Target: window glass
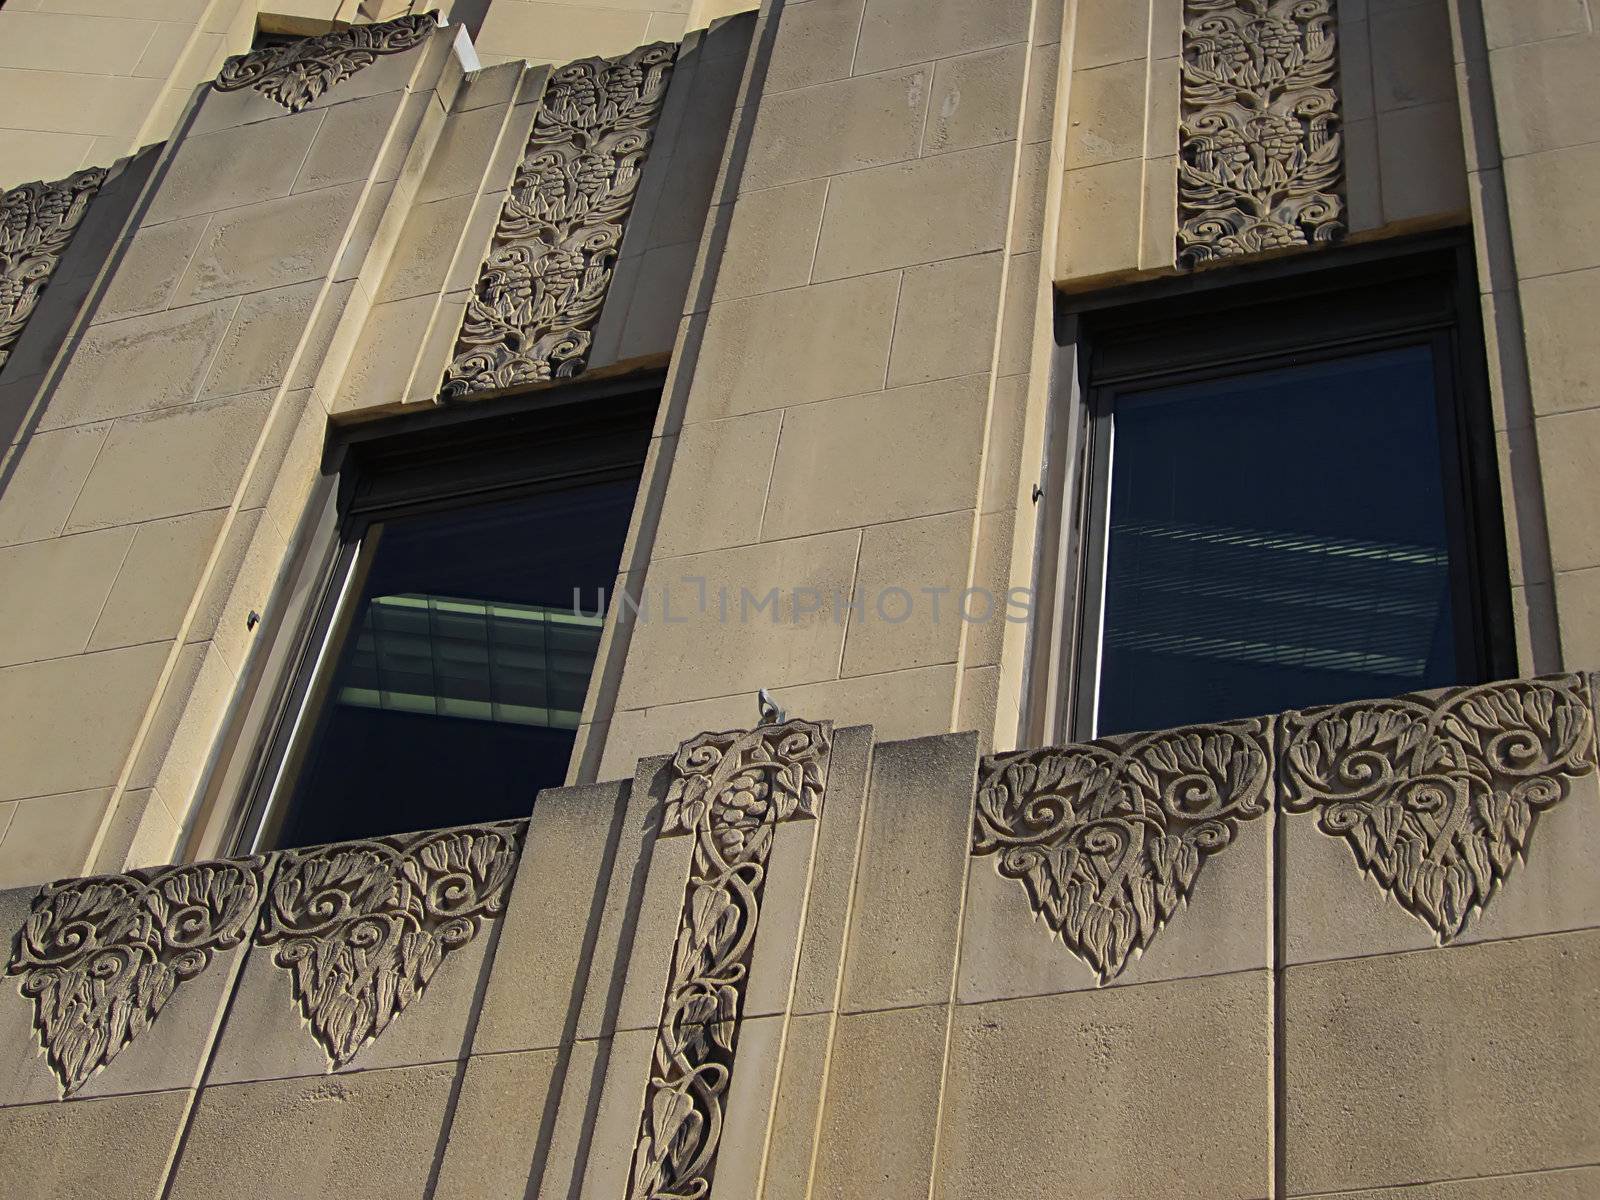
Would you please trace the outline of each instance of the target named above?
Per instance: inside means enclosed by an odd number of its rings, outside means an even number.
[[[527,815],[538,789],[563,783],[601,631],[600,596],[613,585],[637,485],[632,478],[570,486],[506,500],[373,521],[362,533],[335,666],[322,687],[319,723],[310,739],[275,842],[290,846]]]
[[[1445,685],[1459,679],[1458,589],[1465,570],[1451,532],[1461,515],[1441,437],[1432,343],[1178,385],[1116,391],[1108,400],[1110,476],[1100,625],[1095,734],[1168,727]]]

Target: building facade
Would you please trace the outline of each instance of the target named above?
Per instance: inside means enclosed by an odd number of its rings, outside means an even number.
[[[0,1133],[8,1196],[612,1198],[1240,1197],[1575,1200],[1599,1195],[1600,791],[1594,728],[1600,654],[1600,110],[1594,0],[765,0],[5,0],[0,6],[0,629]]]

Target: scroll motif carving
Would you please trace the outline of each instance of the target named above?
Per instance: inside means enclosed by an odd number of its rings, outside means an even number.
[[[439,24],[436,11],[372,24],[356,25],[324,35],[259,49],[227,58],[213,86],[223,93],[251,87],[292,113],[301,111],[333,87],[372,64],[381,56],[401,53],[420,45]]]
[[[34,1001],[36,1033],[65,1095],[74,1093],[154,1022],[179,985],[203,973],[216,953],[237,946],[248,934],[259,908],[265,859],[253,858],[170,867],[121,875],[67,879],[41,888],[15,947],[7,973],[22,976],[21,991]]]
[[[92,198],[108,177],[105,169],[82,170],[61,181],[27,183],[0,194],[0,368],[4,365],[84,215]]]
[[[1593,721],[1586,688],[1578,676],[1518,680],[1453,690],[1438,696],[1415,695],[1288,714],[1284,724],[1285,808],[1292,812],[1317,811],[1319,827],[1329,835],[1346,838],[1357,864],[1445,943],[1461,933],[1474,910],[1482,910],[1528,845],[1538,813],[1565,798],[1571,781],[1594,770]]]
[[[346,1064],[421,995],[447,955],[473,941],[485,921],[501,914],[513,874],[523,824],[510,823],[405,835],[284,852],[275,872],[257,939],[262,944],[278,946],[273,961],[291,972],[294,993],[312,1032],[336,1068]]]
[[[1204,860],[1232,842],[1239,823],[1267,811],[1271,756],[1267,721],[1254,720],[1223,725],[1185,728],[1108,741],[1006,755],[985,760],[976,806],[973,854],[999,856],[999,873],[1023,883],[1032,908],[1105,983],[1122,971],[1134,950],[1144,951],[1190,895]]]
[[[699,1200],[709,1194],[723,1122],[723,1106],[733,1065],[739,1019],[774,830],[778,821],[818,815],[830,761],[831,724],[794,720],[745,732],[705,734],[682,745],[676,756],[660,836],[687,834],[695,839],[691,870],[635,1156],[631,1196],[635,1200]]]
[[[1336,21],[1330,0],[1185,0],[1179,169],[1178,259],[1184,265],[1290,247],[1330,242],[1344,235],[1343,152],[1337,91]]]
[[[458,397],[578,375],[586,367],[593,329],[608,291],[622,239],[676,56],[676,46],[656,43],[615,59],[590,58],[564,66],[553,74],[497,226],[490,251],[468,303],[453,361],[445,372],[443,394]]]

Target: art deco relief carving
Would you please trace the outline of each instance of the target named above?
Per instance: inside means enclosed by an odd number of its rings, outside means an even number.
[[[522,822],[396,836],[282,852],[274,874],[257,941],[277,946],[273,961],[291,972],[293,992],[314,1035],[336,1068],[344,1066],[422,994],[446,956],[473,941],[486,921],[501,914],[516,864]]]
[[[1105,983],[1122,971],[1135,950],[1144,951],[1190,895],[1205,859],[1233,841],[1239,821],[1258,817],[1268,810],[1272,770],[1268,722],[1255,720],[1223,725],[1185,728],[1122,739],[1000,756],[985,760],[977,799],[973,846],[975,855],[997,855],[1000,874],[1023,883],[1032,908]]]
[[[615,59],[591,58],[562,67],[552,75],[473,294],[468,303],[455,354],[443,381],[444,395],[458,397],[578,375],[586,366],[594,325],[603,306],[675,57],[676,46],[656,43]]]
[[[79,225],[94,195],[106,180],[107,171],[97,168],[78,172],[61,181],[27,183],[0,194],[0,367],[4,366],[27,321]]]
[[[34,1001],[36,1034],[65,1096],[76,1091],[153,1023],[178,987],[207,969],[215,953],[237,946],[250,931],[258,911],[265,858],[249,858],[61,881],[41,888],[15,946],[7,973],[22,976],[21,991]]]
[[[1337,91],[1336,23],[1332,0],[1185,0],[1179,169],[1178,260],[1183,265],[1335,240],[1344,234],[1343,151]]]
[[[698,1200],[709,1193],[723,1121],[723,1104],[731,1077],[739,1019],[775,825],[787,819],[817,816],[826,784],[831,748],[831,724],[793,720],[744,732],[705,734],[681,745],[675,758],[660,836],[689,835],[695,839],[691,869],[635,1155],[632,1200]]]
[[[421,44],[438,25],[437,12],[403,16],[382,23],[356,25],[324,35],[258,49],[226,59],[213,87],[224,92],[251,87],[292,113],[300,111],[335,86],[373,63],[381,56],[404,52]]]
[[[1588,694],[1581,678],[1569,676],[1520,680],[1452,690],[1438,696],[1414,695],[1289,714],[1284,720],[1285,809],[1292,812],[1316,811],[1322,831],[1346,839],[1357,864],[1445,943],[1461,933],[1473,911],[1483,909],[1527,847],[1538,813],[1565,798],[1572,780],[1593,771],[1594,733]]]

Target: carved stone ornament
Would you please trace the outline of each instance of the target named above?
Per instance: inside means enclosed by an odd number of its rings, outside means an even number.
[[[635,1155],[631,1195],[634,1200],[699,1200],[709,1194],[723,1122],[723,1105],[732,1073],[739,1019],[774,830],[780,820],[818,816],[830,762],[832,724],[792,720],[746,732],[705,734],[683,744],[676,755],[660,836],[687,835],[695,838],[691,869]]]
[[[976,805],[973,854],[999,856],[998,872],[1023,884],[1033,909],[1105,983],[1122,971],[1135,950],[1144,951],[1191,893],[1204,860],[1232,842],[1238,823],[1267,812],[1271,761],[1268,722],[1253,720],[1222,725],[1184,728],[1120,739],[999,756],[985,760]]]
[[[0,368],[4,365],[84,215],[93,197],[106,180],[107,172],[99,168],[80,171],[61,181],[27,183],[0,194]]]
[[[1285,808],[1292,812],[1316,811],[1322,831],[1345,838],[1359,866],[1446,943],[1461,933],[1473,910],[1482,910],[1528,845],[1538,813],[1566,797],[1571,780],[1594,770],[1593,722],[1587,689],[1579,676],[1519,680],[1451,690],[1439,696],[1414,695],[1289,714],[1284,720]]]
[[[586,365],[595,324],[606,296],[676,54],[676,45],[655,43],[616,59],[590,58],[559,68],[551,77],[463,321],[454,358],[447,369],[441,390],[448,397],[460,397],[578,375]]]
[[[1337,91],[1336,21],[1330,0],[1185,0],[1179,170],[1178,259],[1183,266],[1284,248],[1332,242],[1344,234],[1343,151]]]
[[[205,971],[215,953],[235,947],[249,934],[259,908],[265,858],[252,858],[176,866],[118,875],[69,879],[42,887],[16,943],[7,973],[22,976],[21,992],[34,1001],[35,1027],[42,1049],[66,1096],[76,1091],[154,1022],[177,987]]]
[[[523,822],[410,834],[282,852],[275,872],[257,941],[277,947],[274,963],[291,971],[293,991],[312,1032],[336,1068],[344,1066],[422,994],[446,955],[472,942],[486,920],[501,914],[514,871]]]
[[[438,12],[397,17],[382,23],[355,25],[323,35],[270,46],[227,58],[213,85],[217,91],[237,91],[249,86],[292,113],[301,111],[333,87],[372,64],[381,56],[405,52],[423,43],[438,24]]]

